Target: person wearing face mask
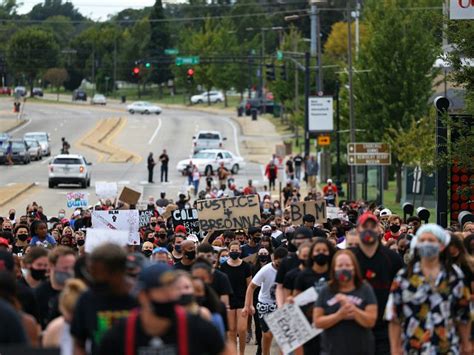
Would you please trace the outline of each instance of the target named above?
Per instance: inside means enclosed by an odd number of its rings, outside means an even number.
[[[321,336],[321,348],[324,354],[333,355],[360,354],[369,355],[376,355],[374,337],[370,329],[375,325],[377,317],[377,301],[372,287],[363,280],[357,261],[352,252],[348,250],[341,250],[336,253],[330,269],[330,282],[320,290],[313,313],[313,320],[316,327],[324,330]]]
[[[132,311],[127,318],[117,323],[105,336],[100,347],[99,354],[130,355],[144,353],[177,354],[181,355],[196,354],[230,354],[216,327],[209,322],[197,315],[187,314],[184,308],[178,305],[180,297],[180,291],[175,285],[176,277],[171,268],[162,264],[156,264],[147,268],[140,274],[138,300],[141,308]],[[126,341],[116,341],[122,338]]]
[[[182,270],[190,272],[193,264],[194,264],[196,257],[196,248],[195,243],[190,240],[184,240],[180,245],[182,250],[183,256],[180,261],[176,262],[174,265],[174,269],[178,270]]]
[[[41,283],[35,290],[35,295],[38,302],[40,314],[40,324],[43,330],[49,322],[60,315],[58,300],[59,294],[62,290],[67,280],[74,277],[74,265],[76,261],[75,252],[69,248],[64,246],[59,246],[52,250],[48,257],[49,267],[49,279]]]
[[[296,254],[299,261],[299,266],[293,269],[286,273],[283,283],[284,297],[285,300],[293,294],[296,279],[302,272],[306,267],[308,260],[311,247],[311,242],[307,241],[300,245]]]
[[[470,341],[470,293],[464,282],[464,276],[460,268],[451,262],[449,246],[451,236],[441,227],[435,224],[424,224],[418,231],[410,246],[411,250],[414,255],[407,268],[400,270],[393,282],[387,305],[385,318],[390,322],[390,342],[392,355],[411,354],[460,354],[465,355],[472,354],[472,349]]]
[[[17,255],[21,257],[25,254],[25,251],[28,245],[29,232],[29,228],[25,225],[21,225],[16,226],[14,231],[15,241],[12,250],[13,254]]]
[[[398,271],[403,267],[403,262],[399,254],[382,245],[380,241],[379,222],[375,216],[368,211],[359,217],[357,224],[357,231],[359,232],[360,242],[357,248],[350,250],[354,252],[359,264],[362,276],[373,288],[377,298],[378,310],[377,322],[373,330],[375,338],[375,350],[377,355],[390,354],[390,347],[388,335],[388,322],[383,319],[384,312],[393,279]]]
[[[85,235],[84,231],[80,230],[75,233],[75,239],[76,243],[79,253],[79,255],[83,255],[85,252]]]
[[[175,287],[180,291],[180,297],[177,303],[185,308],[188,313],[198,315],[204,319],[208,321],[212,321],[212,317],[210,311],[204,307],[200,306],[195,295],[193,283],[192,278],[189,273],[179,270],[174,272],[176,276]]]
[[[13,226],[12,222],[8,219],[5,219],[2,224],[2,227],[1,234],[3,238],[7,239],[10,244],[12,244],[14,243],[13,230]]]
[[[42,247],[29,247],[27,255],[26,253],[22,260],[22,270],[23,278],[19,281],[33,289],[39,286],[42,281],[46,279],[46,274],[48,267],[48,250]]]
[[[174,237],[171,242],[172,248],[172,255],[174,263],[175,263],[179,262],[182,258],[183,257],[182,242],[186,239],[185,235],[179,234],[175,234]]]
[[[154,246],[151,242],[147,241],[143,243],[141,252],[146,258],[150,259],[152,255],[154,247]]]
[[[387,232],[385,232],[384,239],[386,241],[393,239],[398,240],[401,234],[400,230],[402,222],[401,218],[397,215],[391,215],[388,220],[389,226],[389,228]]]
[[[137,306],[135,298],[130,294],[132,285],[127,279],[126,275],[127,265],[127,254],[123,248],[114,244],[103,244],[94,249],[87,259],[87,269],[86,276],[91,287],[81,295],[75,307],[71,325],[71,333],[74,339],[74,355],[86,355],[86,343],[89,350],[88,354],[94,355],[98,354],[98,347],[103,337],[113,324],[128,315],[129,311]],[[123,347],[122,343],[116,339],[123,339],[122,335],[118,338],[113,339],[117,346]],[[108,354],[119,354],[113,351]]]
[[[248,230],[249,239],[247,244],[244,244],[241,248],[241,258],[245,258],[257,252],[259,248],[259,243],[262,236],[262,233],[260,228],[254,227],[250,227]]]
[[[233,292],[230,296],[229,303],[229,308],[227,312],[229,328],[229,337],[234,346],[238,346],[240,354],[244,354],[245,352],[247,329],[247,318],[242,317],[242,310],[244,306],[247,287],[251,279],[251,266],[241,259],[240,242],[234,241],[229,244],[229,259],[221,266],[220,270],[228,276]],[[239,340],[237,344],[237,336]]]
[[[169,242],[166,230],[165,230],[161,228],[157,231],[155,231],[155,245],[159,246],[160,247],[168,248]]]

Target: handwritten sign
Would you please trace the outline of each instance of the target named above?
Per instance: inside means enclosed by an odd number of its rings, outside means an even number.
[[[87,207],[88,205],[88,193],[78,192],[71,192],[66,194],[66,198],[67,208],[78,208]]]
[[[91,253],[94,249],[103,244],[109,243],[116,244],[123,247],[128,244],[128,235],[127,231],[106,229],[100,229],[88,228],[86,232],[87,237],[85,241],[85,253]]]
[[[92,228],[99,229],[106,229],[127,231],[128,235],[128,241],[129,245],[136,245],[140,244],[139,229],[139,214],[138,210],[112,210],[108,211],[92,211],[91,218],[92,224]]]
[[[287,304],[283,307],[265,316],[265,320],[269,327],[280,349],[284,354],[288,354],[295,350],[320,333],[321,331],[312,327],[299,307],[294,304]]]
[[[303,224],[303,216],[307,214],[314,216],[317,224],[327,223],[327,216],[326,203],[324,200],[320,200],[316,201],[312,200],[310,201],[299,202],[290,206],[290,210],[291,218],[294,224]]]
[[[186,228],[187,234],[194,234],[198,235],[200,231],[200,224],[198,218],[198,213],[197,209],[177,209],[172,212],[172,216],[173,226],[182,225]]]
[[[140,210],[139,213],[139,227],[141,228],[146,226],[149,225],[150,219],[154,214],[152,210]]]
[[[229,198],[197,200],[197,209],[200,226],[201,231],[207,231],[211,229],[227,229],[227,230],[247,228],[260,225],[260,215],[259,200],[257,195],[248,195]]]
[[[118,188],[117,183],[113,182],[96,182],[95,185],[95,192],[98,198],[114,198],[117,196],[118,192]]]

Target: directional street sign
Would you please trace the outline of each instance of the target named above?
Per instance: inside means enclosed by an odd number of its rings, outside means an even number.
[[[276,56],[277,60],[279,61],[283,60],[283,52],[280,50],[278,50]]]
[[[390,145],[383,143],[349,143],[347,147],[348,159],[348,165],[371,165],[375,166],[382,165],[391,165],[391,160]]]
[[[193,56],[189,57],[176,57],[176,62],[175,60],[176,65],[180,66],[181,65],[193,65],[198,64],[200,63],[200,59],[199,56]]]
[[[326,146],[330,145],[330,136],[324,135],[320,135],[322,136],[318,136],[317,142],[318,146]]]
[[[175,48],[168,48],[170,49],[165,49],[164,53],[167,55],[177,55],[179,52],[179,50]]]

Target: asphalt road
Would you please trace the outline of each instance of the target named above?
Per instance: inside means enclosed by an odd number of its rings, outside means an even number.
[[[179,109],[164,109],[162,115],[129,115],[122,104],[110,104],[104,107],[97,107],[82,103],[73,104],[41,103],[27,102],[24,108],[24,113],[27,123],[11,133],[15,137],[20,137],[26,132],[45,131],[50,133],[53,156],[59,153],[61,145],[61,137],[65,137],[72,145],[71,153],[83,154],[92,164],[92,180],[91,187],[85,190],[89,193],[89,204],[97,202],[95,194],[95,182],[99,181],[118,182],[119,186],[127,185],[140,190],[145,200],[150,196],[158,197],[161,191],[166,191],[168,198],[176,198],[178,192],[186,188],[186,179],[179,174],[175,168],[178,161],[189,158],[192,152],[192,137],[198,130],[219,130],[227,139],[224,147],[240,156],[240,128],[231,118],[209,113]],[[0,207],[0,215],[5,214],[10,207],[16,208],[18,212],[23,211],[29,202],[35,201],[44,207],[46,214],[55,214],[58,209],[66,207],[66,193],[73,191],[85,191],[72,185],[48,190],[48,157],[43,160],[26,165],[0,166],[0,186],[21,182],[35,182],[36,186],[7,205]],[[143,157],[140,163],[109,163],[101,161],[99,153],[79,145],[78,142],[102,120],[111,117],[126,117],[126,125],[113,140],[113,144]],[[159,164],[155,169],[155,184],[147,184],[146,158],[149,152],[153,152],[157,160],[163,149],[167,149],[170,156],[169,183],[161,185],[159,177]],[[237,186],[244,186],[250,177],[257,183],[262,181],[262,166],[247,161],[247,167],[235,176]],[[10,109],[11,99],[0,99],[0,111]],[[206,182],[202,178],[201,187]]]

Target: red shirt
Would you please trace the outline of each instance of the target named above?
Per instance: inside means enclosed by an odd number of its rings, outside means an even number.
[[[336,195],[338,191],[337,190],[337,186],[336,186],[333,184],[329,185],[327,185],[323,187],[323,191],[324,195],[326,195],[330,194]],[[332,190],[332,194],[331,192]]]

